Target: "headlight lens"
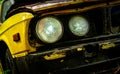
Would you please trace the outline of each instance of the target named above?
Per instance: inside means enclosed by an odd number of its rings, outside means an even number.
[[[39,20],[36,26],[36,31],[37,35],[41,41],[45,42],[46,43],[53,43],[57,41],[61,38],[63,32],[63,28],[61,22],[55,18],[53,17],[44,17],[46,18],[41,18],[43,19]]]
[[[75,35],[79,36],[83,36],[87,34],[89,30],[89,23],[86,18],[85,18],[82,16],[77,15],[79,16],[74,16],[70,19],[69,24],[70,31]]]

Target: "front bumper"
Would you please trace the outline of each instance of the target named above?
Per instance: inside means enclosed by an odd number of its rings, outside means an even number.
[[[108,35],[91,38],[84,39],[79,41],[75,41],[63,44],[64,45],[66,44],[66,46],[58,48],[50,49],[46,51],[41,52],[39,51],[32,53],[31,52],[28,56],[24,57],[26,59],[24,59],[27,63],[29,70],[29,71],[33,71],[31,73],[33,72],[33,74],[38,74],[42,72],[42,74],[49,74],[47,73],[53,74],[70,73],[77,73],[79,72],[89,74],[105,74],[109,72],[111,74],[115,73],[117,74],[119,72],[118,70],[120,66],[119,67],[120,61],[120,54],[119,56],[120,48],[120,34],[116,34],[112,35]],[[52,59],[52,55],[55,54],[58,56],[53,58]],[[46,55],[49,58],[45,58]],[[65,56],[60,56],[58,55],[63,55]],[[40,50],[40,48],[37,49]]]

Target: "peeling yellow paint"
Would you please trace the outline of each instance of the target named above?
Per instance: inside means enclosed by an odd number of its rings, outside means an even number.
[[[64,62],[64,60],[60,60],[60,62]]]
[[[66,57],[66,54],[62,52],[63,53],[54,53],[50,55],[46,55],[45,54],[44,59],[48,60],[52,60],[61,58]]]
[[[107,44],[102,44],[102,49],[108,49],[112,47],[113,47],[117,46],[113,43],[105,43]]]
[[[77,51],[81,51],[85,48],[79,47],[81,48],[77,48]]]

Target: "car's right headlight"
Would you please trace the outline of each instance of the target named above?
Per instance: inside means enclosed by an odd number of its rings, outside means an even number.
[[[89,31],[89,27],[90,29],[89,24],[89,23],[87,19],[85,17],[78,15],[74,16],[69,20],[69,28],[72,33],[77,36],[82,36],[86,35]]]
[[[39,39],[45,43],[53,43],[59,40],[61,37],[63,33],[63,27],[60,21],[57,19],[53,17],[45,17],[41,19],[40,19],[37,24],[36,27],[36,33]]]

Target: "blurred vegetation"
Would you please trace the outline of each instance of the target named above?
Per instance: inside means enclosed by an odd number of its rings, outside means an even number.
[[[2,1],[3,0],[0,0],[0,4]]]

